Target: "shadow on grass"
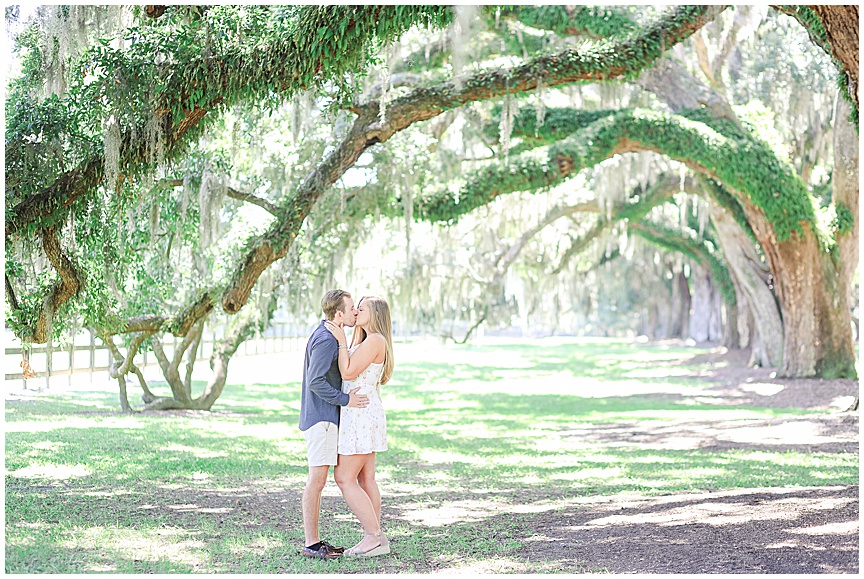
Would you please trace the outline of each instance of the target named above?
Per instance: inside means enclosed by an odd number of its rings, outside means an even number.
[[[36,526],[29,517],[7,517],[7,573],[114,571],[119,572],[315,573],[472,571],[481,572],[510,572],[739,573],[858,573],[857,540],[858,500],[857,487],[759,489],[654,497],[552,497],[531,492],[463,493],[422,491],[406,494],[384,492],[383,521],[394,551],[389,557],[366,560],[313,561],[297,555],[302,536],[299,489],[259,485],[237,491],[205,485],[199,488],[142,488],[118,501],[116,496],[95,498],[76,486],[33,490],[47,512],[65,512],[63,521],[44,520]],[[330,489],[322,505],[322,536],[335,543],[349,545],[360,538],[360,529],[341,498]],[[40,545],[8,547],[27,536]],[[81,503],[89,504],[89,510],[68,508]],[[24,494],[26,487],[11,489]]]
[[[748,489],[735,491],[614,500],[574,505],[537,514],[530,522],[539,545],[560,564],[577,556],[615,573],[859,573],[858,510],[858,486],[823,488]],[[530,541],[519,553],[525,556],[537,556]]]

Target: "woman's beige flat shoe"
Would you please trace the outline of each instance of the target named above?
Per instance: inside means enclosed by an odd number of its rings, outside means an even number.
[[[353,547],[344,551],[344,556],[353,557],[351,556],[362,557],[371,557],[383,555],[390,553],[389,541],[380,533],[375,534],[367,534],[367,536],[374,536],[380,538],[381,542],[378,546],[366,551],[360,551]]]

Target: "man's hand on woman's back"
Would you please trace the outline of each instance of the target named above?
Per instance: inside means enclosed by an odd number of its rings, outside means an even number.
[[[349,403],[345,406],[355,408],[365,408],[369,403],[368,397],[364,394],[359,394],[360,387],[357,387],[349,392]]]

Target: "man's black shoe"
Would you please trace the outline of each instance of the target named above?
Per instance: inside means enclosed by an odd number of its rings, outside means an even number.
[[[342,554],[335,551],[325,543],[322,542],[316,550],[305,546],[301,548],[301,555],[312,558],[327,559],[334,559],[342,556]]]

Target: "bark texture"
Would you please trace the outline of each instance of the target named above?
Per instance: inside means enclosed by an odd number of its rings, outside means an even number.
[[[742,306],[742,314],[754,316],[753,328],[757,335],[758,344],[754,345],[751,340],[751,362],[763,367],[779,367],[783,361],[784,328],[777,301],[768,286],[767,280],[769,272],[761,263],[752,242],[741,227],[725,209],[711,202],[711,218],[718,236],[728,268],[741,298],[738,306],[746,305],[746,309]]]
[[[41,230],[42,246],[49,261],[60,276],[60,280],[48,291],[43,300],[36,323],[29,338],[32,343],[45,343],[50,337],[51,322],[57,309],[75,295],[81,286],[81,280],[74,266],[67,256],[63,254],[59,241],[57,228],[52,226]]]
[[[844,205],[853,218],[853,225],[849,231],[835,233],[839,249],[839,260],[841,283],[851,293],[853,286],[852,280],[859,261],[859,139],[856,129],[849,121],[850,104],[844,99],[837,97],[833,123],[834,133],[833,147],[834,155],[834,169],[832,173],[832,196],[835,206]]]
[[[849,77],[850,84],[849,91],[857,108],[859,104],[858,88],[859,84],[859,7],[856,3],[851,5],[812,5],[808,6],[821,20],[831,46],[832,54],[842,65],[845,72]]]

